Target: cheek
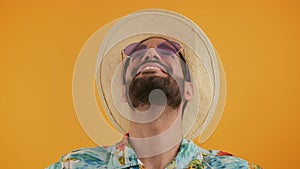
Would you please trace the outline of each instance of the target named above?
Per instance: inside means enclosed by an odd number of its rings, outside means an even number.
[[[172,68],[173,72],[173,74],[179,76],[179,77],[183,77],[182,65],[181,65],[179,60],[170,60],[166,61],[166,64]]]
[[[140,58],[136,58],[131,60],[128,66],[128,69],[132,70],[131,71],[138,67],[142,62],[143,61],[141,57]]]
[[[184,76],[183,67],[185,66],[186,67],[188,66],[184,64],[186,64],[183,60],[179,59],[177,63],[177,69],[179,70],[177,70],[183,78]]]
[[[127,68],[125,76],[125,80],[128,81],[130,79],[132,70],[130,69],[132,68]]]
[[[128,66],[126,70],[126,75],[125,73],[126,80],[133,78],[131,76],[132,71],[136,68],[137,64],[136,61],[131,61]]]

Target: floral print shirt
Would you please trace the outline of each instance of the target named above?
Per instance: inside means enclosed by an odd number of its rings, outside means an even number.
[[[128,143],[128,135],[125,135],[122,141],[112,146],[103,146],[92,148],[87,148],[75,150],[63,156],[62,157],[59,162],[55,163],[45,169],[145,169],[145,168],[139,159],[134,151]],[[164,169],[261,169],[261,167],[248,162],[240,158],[234,156],[228,153],[222,151],[212,150],[206,150],[199,147],[191,141],[183,139],[178,153],[175,158]]]

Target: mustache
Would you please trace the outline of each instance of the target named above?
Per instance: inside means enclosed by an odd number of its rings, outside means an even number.
[[[173,70],[171,69],[172,68],[164,64],[159,61],[155,60],[156,61],[151,61],[147,60],[143,62],[140,64],[140,65],[133,69],[132,73],[131,74],[132,77],[136,76],[137,74],[138,69],[144,65],[144,64],[151,63],[156,63],[163,67],[166,71],[166,73],[171,74],[173,73]]]

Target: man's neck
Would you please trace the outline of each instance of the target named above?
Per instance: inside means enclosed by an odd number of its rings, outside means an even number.
[[[170,110],[166,113],[165,111],[159,118],[152,122],[143,124],[131,122],[130,124],[129,137],[129,144],[130,144],[145,167],[147,169],[153,168],[157,169],[166,167],[176,156],[181,144],[182,138],[182,134],[181,113],[177,110],[170,111]]]
[[[146,169],[163,169],[173,160],[174,160],[180,148],[181,142],[174,147],[168,151],[159,155],[158,155],[151,157],[143,158],[139,158],[139,159],[142,163]]]

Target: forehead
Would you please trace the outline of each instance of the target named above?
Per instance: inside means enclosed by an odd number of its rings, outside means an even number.
[[[157,37],[154,37],[147,39],[143,41],[142,40],[142,44],[144,44],[149,47],[154,47],[163,42],[166,41],[165,39]]]

